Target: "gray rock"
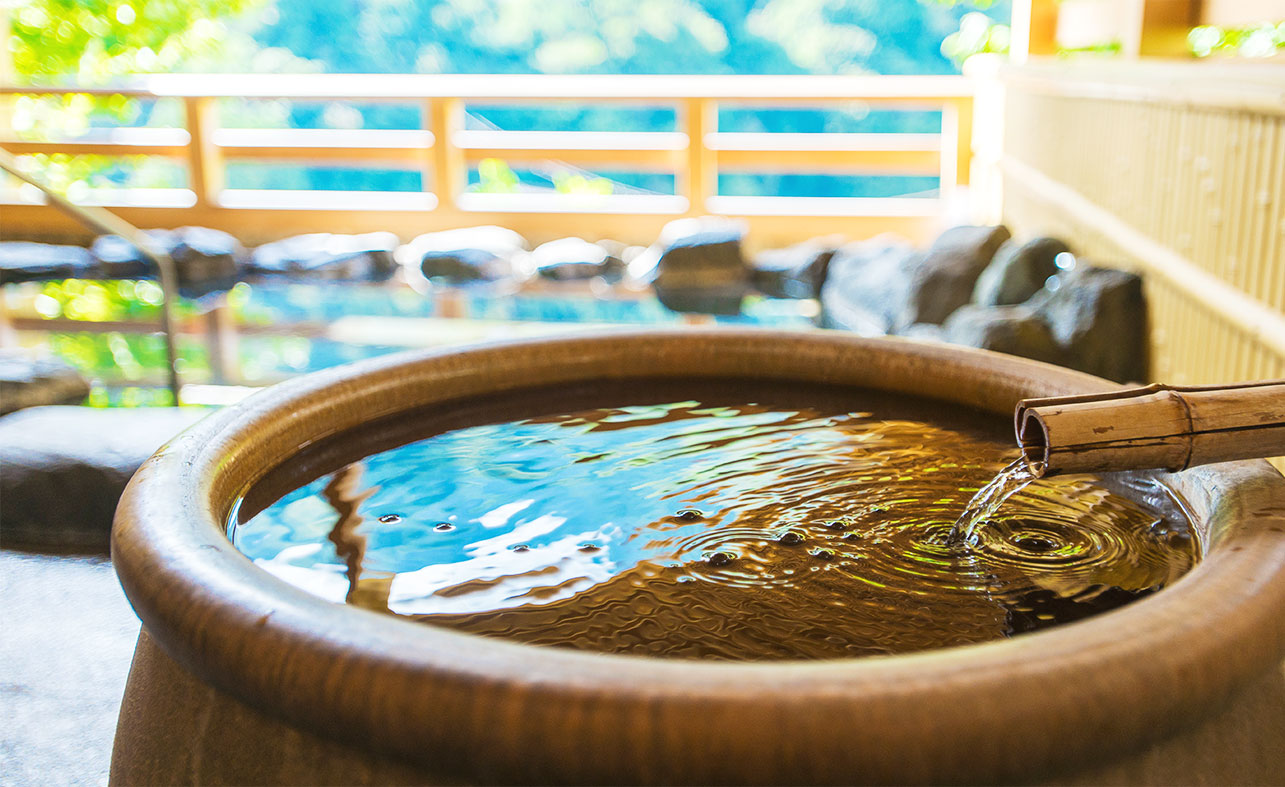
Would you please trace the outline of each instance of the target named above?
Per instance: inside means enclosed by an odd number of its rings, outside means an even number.
[[[181,408],[100,409],[81,407],[38,407],[0,418],[0,499],[0,527],[5,543],[53,547],[104,547],[108,540],[115,507],[126,484],[141,463],[157,449],[208,411]]]
[[[238,280],[244,251],[237,240],[226,232],[201,227],[181,227],[174,230],[148,230],[143,232],[146,242],[156,250],[168,254],[175,264],[178,292],[185,297],[195,298],[230,289]],[[93,245],[94,255],[103,262],[104,270],[110,277],[129,278],[156,278],[158,274],[153,265],[125,238],[111,235],[98,238]]]
[[[90,251],[106,278],[119,278],[126,279],[155,277],[156,273],[149,262],[134,245],[121,236],[114,235],[98,236],[91,246]]]
[[[421,272],[425,277],[455,283],[499,280],[513,276],[517,270],[514,259],[527,248],[526,241],[517,233],[502,227],[487,225],[419,235],[399,251],[399,259]]]
[[[915,323],[900,330],[897,335],[909,338],[926,341],[946,342],[943,326],[925,323]]]
[[[23,409],[47,405],[77,404],[86,398],[90,390],[89,381],[75,368],[58,358],[37,356],[24,350],[0,350],[0,415]]]
[[[629,246],[621,242],[609,239],[598,240],[597,245],[606,250],[607,256],[601,274],[602,278],[609,283],[616,283],[623,280],[627,271],[627,262],[645,249],[645,247],[635,246]]]
[[[1084,266],[1054,277],[1028,304],[1049,327],[1054,338],[1067,351],[1066,366],[1119,382],[1142,381],[1148,378],[1147,327],[1146,305],[1140,276],[1123,271]]]
[[[239,262],[244,252],[238,241],[228,233],[201,227],[182,227],[160,236],[176,266],[179,292],[185,296],[194,298],[229,289],[238,281]]]
[[[531,253],[530,261],[538,275],[544,278],[562,281],[589,279],[606,274],[611,256],[603,245],[589,242],[580,238],[569,237],[548,242],[536,247]]]
[[[835,244],[818,238],[784,248],[764,251],[756,255],[750,263],[752,285],[760,292],[771,297],[805,299],[818,297],[827,275],[829,265],[835,253]]]
[[[903,239],[889,234],[866,241],[844,245],[836,250],[829,263],[826,277],[821,289],[824,326],[852,331],[865,335],[877,335],[891,332],[898,317],[905,311],[912,272],[924,257]]]
[[[11,241],[0,243],[0,285],[32,281],[94,277],[96,273],[94,262],[88,251],[82,247]]]
[[[1055,238],[1041,237],[1020,245],[1010,239],[1001,246],[990,263],[978,278],[973,291],[972,302],[984,306],[1014,305],[1025,302],[1043,287],[1047,279],[1058,272],[1055,260],[1057,255],[1069,251],[1068,245]]]
[[[396,266],[392,255],[398,244],[398,238],[391,232],[375,232],[358,235],[315,233],[296,236],[260,246],[254,250],[247,265],[248,272],[261,275],[282,275],[311,279],[362,281],[382,281],[390,277]]]
[[[654,249],[658,257],[652,276],[652,285],[661,303],[674,311],[732,315],[740,313],[742,300],[749,290],[749,272],[743,257],[741,244],[746,232],[745,222],[718,217],[707,217],[674,220],[664,227]]]
[[[919,322],[941,325],[952,312],[970,301],[977,279],[993,258],[1000,245],[1011,236],[1005,227],[958,226],[948,230],[940,235],[911,273],[905,308],[894,322],[894,327],[906,326]]]
[[[941,327],[944,340],[951,343],[980,348],[1056,364],[1065,364],[1067,353],[1054,337],[1048,325],[1032,310],[1023,306],[1007,306],[987,307],[969,304],[956,309]]]

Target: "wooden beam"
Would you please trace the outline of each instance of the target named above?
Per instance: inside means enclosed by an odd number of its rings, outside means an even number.
[[[705,136],[706,146],[714,151],[719,169],[764,172],[838,172],[853,173],[937,175],[940,164],[941,135],[933,134],[916,134],[736,133],[712,133]]]
[[[691,98],[684,102],[680,117],[688,140],[686,169],[679,174],[681,182],[675,185],[680,194],[688,199],[688,214],[701,216],[707,212],[706,201],[718,193],[718,167],[716,158],[706,145],[706,136],[717,131],[718,102],[704,98]]]
[[[321,164],[332,162],[381,162],[418,163],[434,143],[433,134],[422,130],[373,130],[289,129],[219,129],[212,134],[213,141],[222,151],[224,158],[291,160],[304,160]]]
[[[90,129],[84,134],[73,137],[40,140],[22,139],[10,136],[0,140],[0,146],[16,155],[39,153],[61,153],[71,155],[94,155],[117,156],[144,155],[182,158],[186,156],[191,137],[187,130],[174,128],[112,128],[108,129]]]
[[[455,134],[455,144],[463,150],[498,149],[513,151],[560,149],[583,151],[625,151],[646,152],[683,151],[688,147],[687,135],[678,132],[566,131],[461,130]]]
[[[1058,16],[1057,0],[1013,0],[1011,14],[1010,57],[1015,64],[1023,64],[1032,56],[1050,55],[1056,53],[1057,47],[1056,37]]]
[[[663,225],[680,215],[672,212],[638,213],[543,212],[489,211],[484,202],[476,203],[478,210],[353,210],[351,202],[347,207],[260,210],[211,207],[176,208],[126,207],[113,210],[124,219],[143,228],[172,228],[185,225],[197,225],[227,231],[249,246],[321,229],[338,233],[393,232],[405,241],[421,233],[494,223],[514,229],[534,244],[574,235],[591,240],[610,239],[643,246],[654,241]],[[748,221],[750,249],[784,246],[808,237],[834,234],[861,240],[889,231],[916,242],[929,243],[941,226],[936,200],[870,200],[862,204],[817,201],[785,203],[767,198],[718,197],[711,201],[709,210]],[[93,234],[48,206],[4,204],[0,208],[5,239],[85,243],[92,241]],[[521,196],[525,195],[467,195],[467,200],[479,196]],[[878,202],[886,202],[887,208],[878,210]]]
[[[46,154],[62,154],[75,156],[86,155],[95,155],[111,157],[134,156],[150,156],[185,159],[190,151],[186,145],[165,145],[127,144],[107,142],[89,142],[67,141],[39,142],[16,140],[0,140],[0,146],[15,155]]]
[[[490,158],[501,159],[511,164],[534,164],[554,161],[583,166],[614,166],[630,170],[671,172],[682,166],[684,155],[682,151],[652,150],[558,148],[536,149],[500,148],[470,148],[462,151],[464,159],[471,164]]]
[[[942,109],[942,132],[943,148],[940,159],[941,189],[945,192],[969,183],[972,152],[971,145],[973,121],[973,107],[971,101],[948,102]]]
[[[1135,0],[1140,6],[1136,23],[1136,32],[1131,30],[1130,38],[1126,42],[1126,53],[1138,56],[1169,57],[1191,57],[1186,37],[1190,29],[1200,23],[1201,0]]]
[[[828,150],[716,150],[715,155],[719,171],[782,173],[908,175],[939,175],[942,156],[938,151],[922,151],[904,150],[896,151]]]
[[[206,97],[189,97],[184,100],[187,130],[191,137],[188,151],[189,183],[196,196],[198,205],[216,205],[223,187],[225,175],[220,150],[213,140],[213,133],[218,124],[217,105],[214,99]]]
[[[467,187],[467,173],[466,164],[456,144],[455,135],[464,129],[464,102],[457,98],[443,97],[431,99],[428,103],[429,128],[434,140],[432,151],[433,190],[439,204],[448,209],[452,209]]]

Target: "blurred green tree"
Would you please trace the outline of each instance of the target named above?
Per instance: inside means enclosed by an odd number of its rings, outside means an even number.
[[[33,84],[53,84],[73,77],[78,84],[99,84],[121,75],[175,70],[194,58],[218,52],[228,34],[228,27],[222,20],[262,4],[265,0],[133,0],[125,3],[108,0],[27,0],[11,13],[9,45],[17,78]]]
[[[120,77],[155,72],[244,70],[305,70],[308,62],[281,50],[262,47],[249,32],[276,12],[269,0],[25,0],[9,13],[9,49],[16,83],[36,85],[102,85]],[[59,96],[18,96],[7,118],[13,131],[23,138],[40,139],[81,136],[94,124],[182,126],[181,107],[175,102],[142,102],[123,96],[96,97],[84,93]],[[22,156],[23,162],[56,187],[76,196],[90,188],[110,184],[160,188],[182,187],[184,178],[181,168],[166,161],[59,155]]]

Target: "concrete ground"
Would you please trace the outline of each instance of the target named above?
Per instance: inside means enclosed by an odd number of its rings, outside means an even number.
[[[4,599],[0,628],[0,784],[18,787],[29,785],[99,785],[107,782],[116,719],[140,623],[123,595],[108,558],[101,555],[47,555],[0,548],[0,599]]]

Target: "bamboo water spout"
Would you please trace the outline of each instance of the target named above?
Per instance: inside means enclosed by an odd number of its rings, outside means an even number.
[[[1072,472],[1100,472],[1142,469],[1180,470],[1193,466],[1233,460],[1285,455],[1285,379],[1218,386],[1181,387],[1158,384],[1106,393],[1022,400],[1015,410],[1015,429],[1019,446],[1036,477]]]

